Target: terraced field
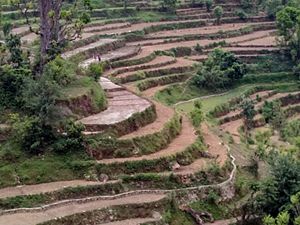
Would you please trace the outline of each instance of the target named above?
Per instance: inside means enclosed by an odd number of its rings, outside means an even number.
[[[224,138],[225,132],[233,137],[235,144],[242,144],[240,128],[244,125],[240,107],[214,119],[221,123],[217,128],[223,135],[216,131],[210,120],[203,122],[200,128],[195,128],[192,124],[188,113],[193,109],[194,99],[167,106],[157,100],[155,95],[173,85],[184,85],[195,74],[195,64],[204,61],[212,50],[222,43],[223,49],[235,53],[242,61],[251,62],[258,57],[271,55],[279,51],[276,40],[275,22],[262,15],[242,20],[236,17],[232,9],[238,7],[239,2],[233,0],[232,3],[215,3],[224,7],[224,17],[220,25],[214,25],[213,13],[209,13],[203,8],[189,8],[186,2],[181,3],[182,7],[177,10],[176,20],[157,22],[139,22],[119,21],[108,23],[94,22],[83,30],[82,38],[72,43],[62,55],[65,59],[80,58],[80,67],[86,69],[90,65],[99,61],[98,56],[109,64],[99,81],[107,96],[108,106],[104,111],[84,117],[79,120],[85,127],[85,139],[94,138],[96,143],[86,147],[88,153],[93,158],[92,163],[103,180],[88,181],[82,180],[65,181],[0,189],[0,200],[11,197],[54,193],[78,187],[85,189],[97,185],[114,185],[124,179],[124,175],[133,177],[137,175],[156,175],[163,178],[170,176],[178,177],[182,181],[189,181],[199,173],[207,173],[213,162],[226,172],[222,179],[212,184],[187,182],[187,186],[175,187],[170,190],[154,187],[140,186],[116,192],[112,189],[108,194],[89,194],[59,201],[55,199],[49,203],[42,202],[36,207],[0,210],[0,224],[14,225],[47,224],[47,221],[67,221],[53,224],[70,224],[73,216],[119,205],[150,204],[154,209],[153,215],[142,214],[135,219],[128,215],[115,221],[90,221],[85,224],[133,225],[162,220],[157,202],[167,198],[171,192],[178,193],[192,191],[194,193],[207,192],[212,189],[225,190],[233,186],[236,171],[235,156],[231,151]],[[221,94],[197,97],[202,100],[204,114],[208,113],[218,105],[253,88],[257,84],[249,84]],[[270,90],[254,92],[249,97],[255,101],[258,95],[262,100],[254,106],[258,114],[254,120],[259,121],[261,117],[259,112],[264,101],[279,100],[291,95],[296,96],[300,92],[280,93]],[[37,36],[29,32],[25,25],[13,29],[14,33],[22,36],[22,40],[28,47],[35,42]],[[156,1],[129,1],[129,6],[156,7]],[[139,31],[145,33],[143,37],[127,38]],[[300,103],[296,101],[283,107],[296,107]],[[186,48],[187,52],[176,52],[176,48]],[[202,47],[203,51],[195,51],[197,43]],[[212,224],[227,224],[231,221],[226,221]],[[297,112],[291,116],[297,116]]]

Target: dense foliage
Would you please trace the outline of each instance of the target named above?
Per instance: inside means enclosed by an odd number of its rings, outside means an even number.
[[[225,51],[221,49],[216,49],[211,53],[209,54],[208,58],[205,62],[201,64],[196,76],[195,77],[194,81],[197,86],[206,88],[214,90],[219,89],[225,89],[233,85],[244,76],[246,72],[246,68],[245,64],[241,63],[232,53]]]
[[[282,38],[280,39],[282,46],[287,47],[291,56],[293,60],[297,62],[300,58],[300,9],[295,7],[292,7],[288,6],[283,9],[277,13],[276,17],[277,19],[277,26],[279,34]]]

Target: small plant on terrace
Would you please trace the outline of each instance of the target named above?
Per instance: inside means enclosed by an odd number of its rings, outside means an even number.
[[[213,0],[206,0],[205,3],[206,8],[207,12],[210,12],[213,4],[214,4]]]
[[[221,19],[223,15],[223,8],[220,6],[216,6],[214,9],[214,16],[216,19],[216,23],[219,24],[221,23]]]
[[[241,106],[243,111],[242,113],[244,117],[244,124],[246,137],[249,137],[249,129],[250,131],[253,127],[253,120],[256,113],[255,108],[254,110],[254,105],[253,101],[249,99],[245,99],[242,103]]]
[[[201,100],[200,102],[199,100],[194,102],[194,108],[192,112],[191,111],[190,116],[192,120],[192,122],[195,127],[199,127],[203,121],[204,120],[204,116],[202,110],[202,105]]]

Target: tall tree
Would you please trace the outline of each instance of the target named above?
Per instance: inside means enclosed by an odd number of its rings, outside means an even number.
[[[290,7],[288,6],[283,9],[277,13],[276,17],[277,19],[277,26],[279,33],[279,34],[282,38],[280,40],[282,45],[290,50],[290,56],[291,54],[293,60],[296,61],[300,60],[300,9],[295,7]]]
[[[63,8],[64,0],[38,0],[38,2],[31,0],[15,0],[13,1],[25,18],[31,32],[39,35],[41,44],[40,51],[40,72],[42,72],[45,64],[56,57],[57,55],[61,53],[62,48],[70,41],[72,41],[80,37],[83,29],[84,24],[90,23],[90,17],[89,10],[91,10],[91,5],[90,0],[76,0],[72,2],[72,4]],[[39,12],[40,24],[38,28],[34,28],[30,20],[29,13],[36,5]]]

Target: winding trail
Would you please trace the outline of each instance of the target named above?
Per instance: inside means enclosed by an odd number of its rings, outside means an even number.
[[[76,202],[65,205],[57,206],[49,209],[45,209],[41,211],[20,213],[9,214],[0,216],[0,224],[11,225],[33,225],[54,219],[59,217],[63,217],[86,211],[94,210],[116,205],[123,205],[143,203],[155,202],[165,198],[166,194],[140,194],[138,195],[122,197],[117,199],[109,200],[100,200],[92,201],[84,203],[80,203]]]
[[[71,187],[86,186],[90,186],[102,184],[104,183],[94,181],[78,180],[73,180],[69,181],[64,181],[45,183],[33,185],[25,185],[0,189],[0,199],[3,198],[18,196],[25,195],[30,195],[51,192],[65,188]]]

